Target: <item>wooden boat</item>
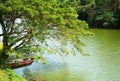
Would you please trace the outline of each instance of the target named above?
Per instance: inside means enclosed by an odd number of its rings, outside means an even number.
[[[25,58],[23,59],[15,59],[9,62],[8,61],[8,66],[11,68],[18,68],[30,65],[33,63],[33,59],[31,58]]]

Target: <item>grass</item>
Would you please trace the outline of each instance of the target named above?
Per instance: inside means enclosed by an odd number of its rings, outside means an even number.
[[[0,69],[0,81],[10,81],[9,77],[5,72],[5,71]]]
[[[8,69],[0,69],[0,81],[28,81],[23,78],[19,76],[12,70],[7,68]]]

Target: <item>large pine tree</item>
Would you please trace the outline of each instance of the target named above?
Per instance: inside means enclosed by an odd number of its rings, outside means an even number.
[[[78,20],[77,17],[78,16],[75,8],[68,0],[64,1],[56,0],[1,0],[0,3],[0,26],[2,33],[1,31],[0,37],[2,37],[2,41],[3,47],[0,52],[0,62],[3,63],[4,63],[7,58],[12,54],[15,53],[18,55],[29,54],[37,52],[41,53],[43,51],[47,51],[44,49],[46,49],[55,50],[52,48],[50,49],[50,45],[44,43],[44,46],[43,43],[44,41],[54,39],[63,43],[66,44],[65,42],[69,41],[70,42],[80,51],[81,49],[81,43],[79,37],[79,35],[88,33],[87,32],[85,29],[89,28],[85,21]]]

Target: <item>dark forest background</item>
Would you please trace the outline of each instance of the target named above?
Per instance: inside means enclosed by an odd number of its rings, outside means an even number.
[[[79,15],[78,19],[83,20],[84,20],[88,23],[90,27],[101,28],[120,28],[120,0],[81,0],[81,3],[80,4],[87,7],[81,8],[80,8],[77,10]]]

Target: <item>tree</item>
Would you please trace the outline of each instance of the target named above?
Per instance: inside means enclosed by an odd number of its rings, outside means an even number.
[[[96,11],[95,13],[95,0],[80,0],[80,5],[82,6],[78,6],[77,10],[79,15],[78,19],[84,20],[90,25],[88,26],[92,26],[94,21],[93,22]]]
[[[81,2],[80,4],[84,6],[79,8],[78,7],[78,11],[79,17],[78,18],[86,21],[89,25],[89,26],[94,27],[98,26],[101,27],[117,27],[115,28],[119,27],[119,26],[120,20],[119,22],[120,16],[119,17],[120,10],[119,6],[120,4],[120,0],[113,0],[115,1],[111,0],[80,0]]]
[[[50,47],[47,43],[43,43],[44,41],[54,39],[64,44],[67,44],[67,41],[71,42],[77,49],[79,52],[81,49],[81,44],[79,37],[81,34],[85,34],[87,33],[86,29],[88,28],[88,24],[84,21],[78,20],[77,17],[78,16],[76,11],[74,7],[69,4],[68,5],[68,0],[64,1],[56,0],[48,1],[50,0],[1,0],[0,3],[0,21],[2,33],[0,35],[2,38],[3,48],[1,49],[0,56],[0,62],[3,63],[4,63],[9,56],[14,53],[18,55],[19,56],[20,55],[29,54],[37,52],[42,53],[43,50],[44,52],[44,48],[46,49],[50,49]]]
[[[99,21],[100,24],[101,22],[104,27],[115,25],[117,25],[118,18],[119,14],[118,16],[118,10],[119,0],[113,0],[115,1],[111,0],[95,0],[96,2],[96,13],[97,11],[96,16],[96,21]]]

